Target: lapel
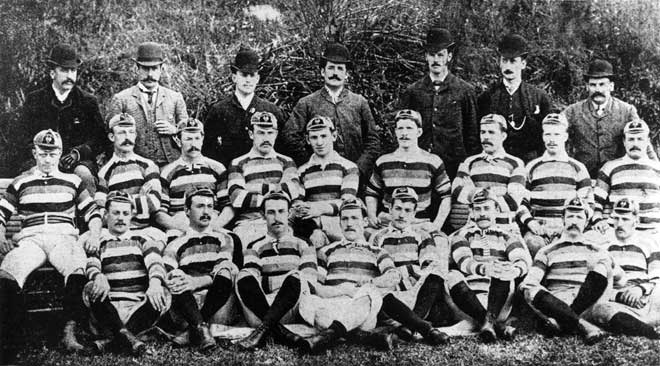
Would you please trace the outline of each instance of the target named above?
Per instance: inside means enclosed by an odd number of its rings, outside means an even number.
[[[165,89],[161,84],[158,89],[157,97],[155,105],[155,108],[158,108],[164,101],[166,97],[165,95],[166,93]]]
[[[47,88],[47,98],[50,100],[50,104],[58,110],[70,107],[72,104],[73,95],[77,86],[74,86],[74,87],[69,94],[62,104],[58,101],[54,91],[51,85],[50,84]]]
[[[131,93],[134,98],[136,102],[141,108],[143,112],[145,119],[148,119],[149,112],[149,108],[148,107],[144,102],[144,98],[142,98],[141,92],[137,84],[132,87],[132,93]]]

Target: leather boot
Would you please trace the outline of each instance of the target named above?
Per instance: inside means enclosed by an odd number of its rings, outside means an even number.
[[[408,328],[404,326],[398,326],[394,331],[394,332],[398,338],[404,341],[409,342],[414,340],[414,332]]]
[[[146,351],[146,344],[138,339],[135,335],[128,330],[124,328],[125,329],[120,329],[117,335],[117,342],[123,350],[128,350],[131,355],[138,356],[142,354]]]
[[[479,331],[479,335],[481,339],[484,343],[491,343],[497,341],[497,336],[496,332],[494,328],[494,321],[490,313],[486,318]]]
[[[75,330],[76,332],[76,322],[71,320],[67,322],[63,330],[63,334],[62,343],[65,349],[70,352],[79,352],[85,350],[84,346],[79,343],[76,337]]]
[[[395,341],[396,336],[388,332],[384,333],[370,332],[357,329],[349,333],[350,339],[351,340],[357,343],[373,347],[378,350],[387,351],[393,349]]]
[[[243,350],[250,351],[255,349],[261,346],[265,340],[266,337],[269,332],[269,328],[266,324],[262,324],[251,332],[248,336],[236,343],[238,347]]]
[[[499,321],[495,323],[495,331],[497,335],[499,338],[507,341],[511,341],[515,339],[516,333],[516,328],[509,325],[505,322],[499,322]]]
[[[442,345],[449,344],[450,342],[450,337],[445,333],[437,329],[433,328],[425,337],[425,338],[430,344],[435,345]]]
[[[321,331],[315,335],[302,339],[299,345],[303,352],[312,353],[316,353],[326,349],[334,343],[340,338],[341,338],[341,334],[333,329],[329,328]]]
[[[597,326],[581,318],[578,323],[578,330],[583,337],[586,345],[592,345],[597,343],[607,336],[607,333]]]
[[[294,347],[298,345],[302,338],[301,336],[289,330],[287,327],[280,323],[278,323],[272,330],[272,332],[278,342],[282,344],[290,347]]]
[[[209,327],[207,323],[202,323],[195,327],[191,327],[189,331],[190,341],[194,346],[198,346],[202,351],[208,350],[216,346],[215,340],[211,334]]]

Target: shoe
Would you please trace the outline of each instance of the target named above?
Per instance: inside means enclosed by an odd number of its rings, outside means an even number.
[[[328,348],[330,346],[337,340],[342,336],[333,329],[325,329],[314,335],[309,337],[304,338],[300,341],[299,346],[302,351],[308,353],[317,353]]]
[[[146,350],[146,344],[138,339],[137,337],[128,330],[124,328],[120,330],[117,336],[117,340],[122,349],[128,349],[131,355],[136,356],[142,355]]]
[[[68,321],[65,325],[63,330],[63,334],[62,343],[67,352],[81,352],[85,350],[84,346],[78,342],[75,332],[76,328],[76,324],[75,321]]]
[[[287,327],[280,323],[278,323],[272,330],[272,332],[278,342],[282,344],[290,347],[294,347],[298,345],[302,338],[301,336],[289,330]]]
[[[400,339],[404,341],[409,342],[414,340],[414,332],[408,328],[404,326],[399,326],[395,329],[394,330],[394,334]]]
[[[101,339],[93,341],[92,343],[94,351],[98,354],[102,354],[106,353],[110,351],[113,343],[113,340],[110,338],[104,338],[106,339]]]
[[[493,321],[492,317],[488,316],[484,322],[482,326],[479,331],[479,336],[484,343],[491,343],[497,341],[497,336],[496,332],[494,328]]]
[[[205,351],[214,348],[216,344],[215,340],[211,334],[209,327],[207,323],[202,323],[197,326],[189,328],[190,341],[193,346],[198,346],[200,350]]]
[[[543,316],[542,318],[537,319],[537,327],[540,333],[541,333],[546,337],[551,338],[562,334],[562,330],[558,323],[557,323],[555,319]]]
[[[498,338],[508,341],[513,341],[515,338],[517,330],[516,328],[509,325],[505,322],[496,322],[495,325],[495,331]]]
[[[433,328],[432,328],[428,335],[425,338],[430,344],[435,345],[442,345],[449,344],[450,342],[450,337],[445,333],[437,329]]]
[[[237,342],[237,346],[241,349],[246,351],[250,351],[255,349],[261,346],[265,340],[266,336],[269,332],[269,328],[266,324],[262,324],[251,332],[248,336]]]
[[[593,345],[597,343],[606,337],[607,333],[597,326],[583,319],[580,319],[578,325],[578,330],[583,337],[585,344],[589,345]]]
[[[394,346],[396,337],[394,334],[388,332],[384,333],[365,331],[357,329],[349,333],[350,339],[357,343],[373,347],[378,350],[387,351],[392,350]]]

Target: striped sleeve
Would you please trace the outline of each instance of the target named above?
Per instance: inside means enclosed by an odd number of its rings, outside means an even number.
[[[484,266],[474,259],[473,254],[466,236],[459,233],[452,238],[451,245],[451,252],[452,258],[461,272],[467,275],[471,275],[475,274],[484,276],[485,270]]]
[[[163,260],[164,266],[167,272],[170,272],[179,267],[179,261],[178,250],[183,243],[183,239],[180,237],[170,242],[165,248],[163,252]]]
[[[472,180],[469,174],[469,160],[463,162],[460,164],[455,178],[452,183],[452,198],[455,202],[465,204],[469,203],[469,199],[471,195],[475,188],[474,182]]]
[[[377,198],[379,198],[383,196],[384,183],[381,172],[381,168],[377,161],[371,176],[367,184],[366,188],[365,195]]]
[[[655,287],[660,281],[660,242],[654,239],[649,241],[651,245],[650,246],[650,251],[649,256],[647,259],[647,266],[648,276]],[[653,290],[648,288],[648,292],[646,292],[647,288],[644,293],[649,293]]]
[[[280,182],[284,190],[288,192],[292,200],[303,200],[305,196],[305,191],[300,179],[297,168],[294,162],[289,158],[285,158],[287,159],[282,159],[283,168],[282,178]]]
[[[525,294],[528,301],[532,301],[539,289],[543,288],[542,284],[548,265],[548,258],[544,247],[536,255],[533,261],[533,264],[523,282],[520,287],[530,292]]]
[[[352,164],[352,165],[343,167],[343,177],[341,187],[341,196],[348,195],[357,196],[358,189],[359,185],[359,171],[356,165]]]
[[[88,224],[92,219],[96,218],[101,219],[100,210],[96,203],[93,199],[89,192],[84,186],[84,184],[80,183],[77,188],[77,194],[76,199],[77,207],[78,211]]]
[[[94,280],[97,275],[101,273],[101,261],[99,255],[99,250],[95,254],[88,255],[86,265],[85,274],[89,280]]]
[[[527,273],[531,264],[532,260],[530,254],[528,250],[523,244],[521,238],[514,236],[509,236],[507,240],[507,244],[506,253],[509,260],[514,266],[520,270],[520,275],[517,277],[524,277]]]
[[[507,191],[506,195],[516,204],[516,208],[511,211],[516,211],[526,194],[525,181],[526,182],[524,164],[520,161],[516,161],[511,174],[507,187]]]
[[[0,224],[6,227],[6,224],[16,210],[16,208],[18,201],[18,192],[13,181],[8,187],[3,197],[0,201]]]
[[[438,159],[440,163],[432,168],[433,180],[433,188],[438,195],[441,200],[450,197],[451,193],[451,185],[450,181],[446,172],[445,166],[442,160]]]
[[[155,278],[160,279],[162,283],[164,283],[166,273],[161,253],[163,252],[164,244],[163,242],[154,240],[142,240],[142,251],[144,259],[144,263],[148,273],[149,279],[153,279]]]
[[[608,198],[610,191],[610,172],[609,166],[611,165],[606,163],[599,171],[596,183],[594,190],[594,194],[595,204],[594,208],[596,212],[602,212],[607,205]]]
[[[243,176],[242,167],[246,159],[239,160],[235,159],[231,164],[228,175],[228,191],[229,199],[233,207],[239,209],[256,208],[260,207],[263,197],[260,193],[252,192],[248,191],[246,187],[245,177]]]
[[[256,245],[259,242],[250,244],[244,252],[244,261],[243,270],[246,270],[259,280],[261,279],[261,273],[263,268],[261,259],[256,246]]]
[[[580,162],[575,160],[576,166],[576,188],[578,197],[585,199],[589,203],[593,205],[594,201],[594,195],[591,183],[591,179],[589,174],[585,166]]]
[[[161,200],[159,211],[165,213],[169,213],[171,205],[170,200],[170,184],[169,177],[165,175],[168,173],[165,169],[161,174],[160,181],[162,189]]]
[[[211,276],[214,278],[219,274],[224,277],[230,280],[234,279],[238,272],[238,268],[232,261],[234,249],[234,242],[232,236],[227,234],[219,235],[220,243],[222,243],[220,252],[212,270]]]
[[[379,270],[381,274],[385,273],[396,268],[394,262],[392,258],[387,251],[382,248],[377,248],[378,250],[377,261],[377,265]]]
[[[316,282],[318,278],[318,272],[317,257],[316,253],[315,248],[309,245],[301,239],[300,244],[299,250],[301,254],[301,258],[299,268],[299,270],[304,278],[311,282]]]
[[[328,260],[327,253],[328,246],[322,248],[317,251],[317,255],[318,267],[317,265],[318,281],[320,283],[325,283],[328,273],[327,264]]]
[[[230,205],[228,190],[228,172],[226,168],[220,162],[214,170],[216,175],[216,187],[215,187],[217,202],[217,208],[220,210],[226,206]]]
[[[422,233],[419,244],[419,255],[418,253],[420,267],[423,269],[425,268],[434,262],[439,262],[439,252],[432,237],[426,233]]]

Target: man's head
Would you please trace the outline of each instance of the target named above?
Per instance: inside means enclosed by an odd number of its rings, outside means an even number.
[[[266,156],[272,152],[278,132],[278,128],[277,119],[274,114],[267,112],[256,112],[251,116],[250,125],[251,128],[248,132],[249,136],[253,141],[253,148],[262,155]]]
[[[410,187],[400,187],[395,189],[392,194],[392,200],[390,212],[392,219],[392,225],[397,229],[402,230],[410,226],[413,222],[415,217],[418,200],[418,196],[414,189]]]
[[[422,133],[422,119],[420,113],[416,111],[408,109],[404,109],[397,112],[394,118],[395,120],[395,133],[399,147],[406,149],[418,146],[418,140]]]
[[[611,214],[611,218],[614,224],[615,235],[619,240],[623,241],[630,237],[635,231],[635,229],[639,221],[638,217],[639,207],[635,201],[628,198],[622,198],[615,203]]]
[[[453,53],[455,44],[449,31],[446,29],[438,27],[432,27],[427,33],[425,46],[425,55],[429,68],[431,74],[440,74],[448,72],[449,64],[453,58]]]
[[[165,57],[163,49],[159,44],[152,42],[146,42],[139,45],[137,51],[137,56],[134,60],[136,64],[136,71],[138,76],[138,80],[148,89],[152,89],[156,88],[160,80],[162,72],[164,68]]]
[[[324,79],[324,83],[328,88],[335,89],[342,88],[346,83],[348,76],[348,68],[351,63],[350,53],[345,45],[338,43],[332,43],[327,46],[321,58],[320,64],[321,74]]]
[[[112,191],[107,196],[105,206],[106,211],[105,214],[105,218],[108,230],[112,235],[119,236],[125,233],[130,229],[130,225],[134,212],[134,206],[131,197],[126,193],[122,191]]]
[[[60,134],[50,129],[46,130],[43,130],[36,134],[33,139],[33,157],[35,158],[37,169],[46,174],[50,174],[57,171],[60,158],[62,154],[62,140]]]
[[[353,241],[364,240],[364,229],[367,223],[366,218],[367,213],[365,205],[359,198],[351,197],[343,201],[339,211],[341,229],[346,240]]]
[[[631,159],[637,160],[646,156],[647,156],[646,150],[647,150],[649,143],[649,127],[646,122],[640,119],[636,119],[627,123],[624,128],[624,132],[623,143],[627,154]]]
[[[201,231],[208,227],[211,223],[214,215],[215,201],[216,197],[213,191],[207,187],[193,187],[185,192],[185,212],[189,219],[191,227]]]
[[[614,83],[613,79],[614,75],[612,66],[608,61],[597,59],[590,64],[587,72],[584,76],[584,78],[589,95],[590,100],[597,105],[601,105],[606,103],[614,89]]]
[[[189,159],[193,159],[201,156],[201,152],[204,135],[204,127],[202,122],[194,118],[188,118],[187,120],[180,122],[177,128],[178,136],[181,142],[181,154]]]
[[[546,150],[551,155],[556,155],[565,152],[565,144],[568,138],[568,122],[564,114],[550,113],[543,119],[542,126],[543,131],[542,136]]]
[[[483,150],[488,154],[492,154],[503,149],[503,143],[507,136],[507,122],[503,116],[496,114],[488,114],[481,119],[480,124],[480,137]]]
[[[311,146],[314,152],[317,156],[324,157],[326,156],[334,150],[334,143],[337,139],[337,135],[334,124],[330,118],[328,117],[318,115],[309,120],[306,126],[306,140]]]
[[[478,188],[473,194],[470,200],[470,205],[472,218],[480,229],[485,229],[495,224],[496,216],[499,211],[499,207],[493,196],[493,194],[489,189],[483,188]]]
[[[233,64],[231,65],[232,79],[235,85],[236,91],[241,95],[245,96],[253,94],[260,79],[259,70],[259,57],[257,53],[251,49],[243,47],[241,47],[235,57]]]
[[[114,115],[109,121],[108,126],[109,130],[108,137],[113,144],[115,154],[116,153],[121,153],[125,154],[133,152],[137,136],[135,119],[130,114],[124,113]]]
[[[565,201],[563,216],[564,220],[564,231],[569,238],[577,238],[582,234],[591,216],[591,210],[588,204],[584,199],[577,197],[573,197]]]
[[[528,53],[527,42],[522,36],[515,34],[509,34],[502,38],[498,45],[498,50],[500,55],[499,60],[499,65],[503,78],[507,80],[520,80],[522,77],[522,70],[526,68],[527,63],[526,58]]]
[[[289,194],[283,190],[281,186],[275,186],[270,189],[268,193],[264,197],[262,203],[262,210],[266,221],[268,233],[272,236],[276,237],[280,237],[286,233],[289,227],[288,222],[291,199]]]
[[[82,62],[76,53],[75,49],[69,45],[63,44],[59,44],[53,47],[47,60],[50,69],[49,74],[53,82],[53,86],[60,92],[65,92],[71,90],[75,84],[77,79],[77,72]]]

